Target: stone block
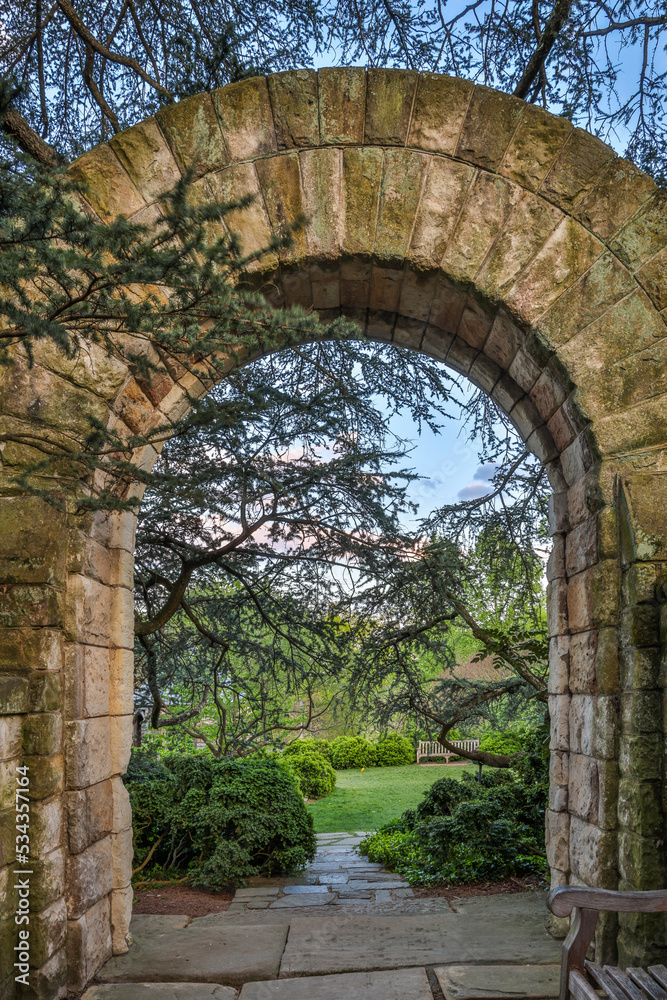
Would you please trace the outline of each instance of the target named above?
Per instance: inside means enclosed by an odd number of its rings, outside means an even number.
[[[132,815],[128,791],[119,775],[111,779],[113,802],[113,808],[112,831],[117,832],[130,828],[132,823]]]
[[[474,175],[474,170],[471,166],[443,158],[431,157],[429,161],[428,172],[417,210],[410,246],[409,258],[419,267],[439,267],[456,225],[459,214]]]
[[[556,460],[560,469],[560,462],[558,459],[558,452],[550,432],[547,427],[543,425],[536,428],[526,439],[526,448],[534,455],[546,466]],[[529,400],[531,408],[534,404]]]
[[[273,114],[277,143],[279,149],[319,145],[318,79],[315,70],[306,69],[291,71],[271,74],[267,79]]]
[[[67,911],[64,898],[60,898],[42,911],[30,914],[30,952],[31,964],[38,968],[44,965],[51,957],[65,946],[67,929]]]
[[[549,665],[548,688],[549,694],[569,694],[569,636],[559,635],[551,638],[549,646]]]
[[[619,832],[619,873],[622,879],[637,891],[649,889],[663,888],[665,880],[664,869],[664,855],[662,843],[658,844],[655,837],[644,837],[622,828]]]
[[[29,680],[29,706],[31,712],[53,712],[60,711],[62,707],[62,675],[58,672],[41,670],[31,673]]]
[[[307,228],[307,239],[310,255],[318,259],[338,259],[343,235],[342,229],[344,221],[341,190],[342,156],[340,150],[331,148],[303,151],[300,156],[303,191],[304,209],[308,219]]]
[[[665,210],[667,203],[664,192],[656,190],[652,197],[645,201],[639,212],[616,233],[610,242],[610,247],[624,264],[632,271],[638,270],[646,264],[658,253],[664,249],[667,242],[667,227],[665,223]]]
[[[604,251],[604,246],[573,219],[566,217],[547,241],[542,249],[523,272],[506,297],[506,304],[527,323],[533,323],[555,303],[558,298],[579,280]]]
[[[367,73],[366,107],[364,141],[368,144],[395,146],[402,146],[406,143],[417,82],[418,74],[409,70],[370,68]]]
[[[561,451],[561,462],[564,474],[569,486],[573,486],[582,479],[591,468],[594,461],[588,431],[583,431],[568,445]]]
[[[502,372],[499,366],[484,354],[479,354],[473,363],[468,375],[469,380],[489,394],[492,392],[501,377]]]
[[[550,754],[549,780],[549,808],[554,812],[567,812],[569,775],[569,757],[568,753],[556,751]]]
[[[553,115],[530,104],[526,109],[499,167],[500,172],[533,191],[537,191],[562,149],[572,130],[571,124],[562,118]]]
[[[598,698],[587,695],[573,694],[570,701],[569,717],[570,748],[573,753],[589,755],[593,754],[595,716],[597,710]]]
[[[525,191],[508,219],[492,248],[476,279],[477,286],[491,299],[498,301],[517,279],[522,270],[541,249],[547,240],[562,221],[564,215],[556,207]]]
[[[599,562],[593,567],[571,578],[568,585],[567,603],[569,626],[572,633],[614,626],[618,620],[620,605],[620,570],[615,560],[607,559]]]
[[[0,761],[8,760],[19,755],[22,747],[22,724],[23,720],[20,715],[6,715],[0,717]]]
[[[225,165],[229,160],[210,94],[202,93],[161,108],[155,115],[175,159],[184,175],[188,170],[193,170],[196,177],[200,177],[209,172]]]
[[[266,79],[262,77],[254,77],[237,83],[233,83],[212,92],[213,103],[220,123],[227,148],[232,161],[251,159],[258,156],[276,151],[277,145]]]
[[[569,871],[570,865],[568,844],[569,846],[570,815],[566,812],[555,812],[547,809],[546,818],[546,851],[549,862],[552,868],[565,872]]]
[[[31,906],[34,912],[40,912],[64,896],[65,888],[65,859],[63,847],[59,847],[42,857],[31,859],[31,866],[33,873],[31,880]]]
[[[629,735],[645,733],[658,733],[663,731],[663,708],[661,692],[654,690],[641,690],[624,692],[621,698],[621,721],[622,731]]]
[[[0,811],[0,867],[6,866],[13,862],[15,858],[15,810],[12,804],[12,808]]]
[[[620,686],[622,691],[643,690],[649,690],[656,694],[656,689],[661,686],[661,651],[660,647],[646,648],[622,647],[619,651],[620,677]]]
[[[638,562],[632,564],[624,571],[622,579],[622,604],[626,606],[652,602],[657,599],[658,588],[667,569],[664,563]]]
[[[665,275],[667,271],[667,249],[660,251],[645,264],[637,273],[636,277],[651,299],[656,308],[663,311],[667,308],[667,287],[665,281]]]
[[[570,530],[567,536],[566,547],[566,567],[568,576],[573,576],[591,567],[597,562],[599,557],[598,548],[598,518],[594,516]]]
[[[433,73],[420,73],[407,143],[413,147],[445,153],[453,154],[455,149],[474,86],[469,81]]]
[[[61,792],[64,786],[64,763],[62,755],[57,754],[52,756],[41,756],[35,757],[23,756],[22,763],[30,769],[30,789],[29,793],[31,800],[47,799]]]
[[[17,673],[29,668],[41,671],[56,671],[61,669],[62,635],[60,629],[40,628],[32,629],[18,628],[16,629],[3,629],[0,647],[0,677],[4,672]],[[38,708],[31,704],[32,711],[52,710],[45,708]],[[5,705],[4,695],[0,700],[0,704]]]
[[[666,929],[667,925],[664,914],[628,914],[618,914],[619,931],[618,936],[618,962],[621,967],[645,967],[663,962],[667,938]]]
[[[657,604],[639,604],[622,610],[620,619],[619,638],[619,646],[624,647],[650,648],[657,646],[660,641],[660,608]]]
[[[570,753],[569,760],[569,781],[568,812],[588,822],[597,822],[599,803],[599,787],[597,761],[591,757],[576,753]]]
[[[557,579],[549,583],[547,587],[547,605],[548,627],[550,637],[567,634],[568,630],[568,584],[563,580]]]
[[[66,640],[106,646],[109,640],[110,601],[113,588],[101,584],[96,580],[76,574],[70,574],[66,595],[65,616],[65,628]]]
[[[552,536],[556,534],[562,534],[568,531],[569,527],[568,500],[568,495],[564,488],[550,495],[548,502],[548,509],[549,531]]]
[[[613,479],[610,473],[595,467],[587,473],[582,479],[572,485],[568,494],[568,511],[570,523],[573,527],[580,524],[592,516],[601,512],[605,507],[615,504]]]
[[[62,844],[63,828],[63,811],[59,794],[50,799],[31,802],[31,828],[30,839],[31,857],[41,857],[53,851]]]
[[[644,837],[660,838],[663,824],[662,803],[662,787],[659,781],[643,781],[637,778],[623,778],[619,783],[618,806],[618,820],[621,826],[631,833]]]
[[[112,773],[124,774],[129,763],[132,741],[132,715],[116,716],[110,718],[110,744]]]
[[[442,267],[453,280],[460,282],[472,281],[482,265],[498,234],[502,231],[509,216],[521,196],[521,188],[497,175],[478,173],[469,190],[454,233],[443,259]]]
[[[62,587],[65,577],[65,553],[66,547],[63,543],[63,534],[65,514],[36,497],[20,496],[4,496],[0,508],[0,578],[7,584],[47,584]]]
[[[571,870],[584,884],[601,888],[615,888],[617,883],[616,860],[617,840],[615,831],[602,830],[597,826],[573,815],[570,819],[569,834],[569,847]]]
[[[569,750],[569,727],[570,695],[548,695],[548,703],[551,727],[550,749],[565,751]]]
[[[628,160],[617,158],[612,160],[606,170],[598,179],[594,188],[577,203],[575,210],[582,222],[602,239],[606,240],[629,219],[633,217],[640,206],[648,200],[655,191],[655,182]],[[626,240],[632,243],[629,233]],[[618,249],[622,248],[620,241]]]
[[[134,892],[132,886],[119,889],[114,889],[111,895],[111,916],[112,950],[114,955],[124,954],[128,951],[131,941],[131,936],[129,930]]]
[[[573,210],[575,206],[593,186],[596,179],[616,155],[612,148],[584,130],[575,128],[570,133],[557,159],[540,188],[540,194],[559,205],[568,212]]]
[[[112,953],[110,903],[109,897],[102,898],[84,914],[68,921],[67,957],[68,961],[68,985],[71,990],[81,990],[110,957]]]
[[[661,779],[662,769],[661,765],[662,739],[658,733],[647,733],[635,735],[629,735],[622,733],[619,739],[619,769],[622,777],[633,778],[646,781],[657,781]]]
[[[478,354],[477,350],[471,347],[462,339],[457,336],[451,342],[446,358],[446,362],[447,366],[462,374],[467,375],[471,368]]]
[[[555,534],[552,538],[552,547],[547,562],[547,580],[552,581],[558,579],[562,579],[566,577],[565,566],[565,535],[561,534]]]
[[[146,203],[126,172],[111,147],[106,144],[100,144],[76,160],[68,168],[69,175],[76,181],[83,183],[87,201],[101,218],[110,220],[118,215],[131,216],[144,207]]]
[[[366,71],[358,66],[345,68],[326,68],[318,70],[319,116],[320,139],[323,144],[343,145],[356,143],[361,144],[364,140],[365,95],[366,89]]]
[[[69,857],[67,863],[67,876],[66,895],[70,919],[76,919],[82,916],[96,903],[108,895],[112,889],[112,850],[111,837],[109,836],[94,843],[80,853]]]
[[[593,425],[597,447],[601,453],[609,456],[629,453],[645,448],[662,447],[667,435],[667,394],[663,393],[634,405],[614,412],[609,416],[596,420]]]
[[[440,273],[436,285],[429,320],[432,325],[447,333],[455,334],[457,330],[467,299],[466,293],[453,287],[442,273]]]
[[[109,834],[113,829],[113,789],[112,780],[110,779],[81,790],[69,792],[65,795],[68,817],[68,836],[70,853],[77,854],[96,841]]]
[[[66,771],[67,787],[71,789],[82,788],[98,783],[110,777],[112,773],[111,740],[111,719],[107,716],[68,722],[65,727],[65,739],[67,766]]]
[[[618,700],[616,696],[605,696],[599,695],[596,700],[596,708],[594,718],[592,752],[599,759],[608,761],[616,758],[618,754]]]
[[[384,168],[381,182],[374,250],[374,257],[381,263],[397,263],[403,260],[407,253],[423,182],[430,159],[422,153],[403,149],[387,149],[384,155]]]
[[[257,161],[256,168],[263,194],[265,204],[274,232],[287,232],[303,214],[299,157],[296,153],[287,153],[279,156]],[[281,259],[297,262],[306,256],[306,240],[304,230],[292,231],[292,245],[287,249],[279,251]]]
[[[525,104],[509,95],[478,85],[473,92],[466,118],[463,124],[456,152],[457,157],[475,163],[488,170],[493,170],[498,167],[508,147],[517,125],[524,112]]]
[[[151,203],[173,189],[181,175],[175,160],[154,118],[149,118],[115,135],[108,141],[136,187],[141,193],[147,203]]]
[[[133,693],[134,655],[132,650],[126,649],[111,649],[109,659],[109,714],[114,715],[124,715],[131,714],[133,710]]]
[[[21,627],[43,628],[62,625],[63,617],[63,604],[61,592],[50,587],[38,585],[33,586],[9,585],[3,589],[0,598],[0,628],[11,630]]]
[[[618,811],[619,777],[617,761],[611,760],[597,760],[599,799],[597,824],[601,829],[614,830],[618,827]]]
[[[444,361],[454,338],[452,334],[446,333],[439,328],[427,325],[422,342],[421,350],[430,356],[439,360]]]
[[[409,269],[402,272],[402,281],[399,285],[400,291],[398,306],[398,311],[401,317],[421,321],[423,327],[429,317],[437,283],[437,276],[436,272],[421,273]]]
[[[86,645],[79,643],[67,643],[65,647],[65,685],[67,713],[71,717],[91,717],[107,715],[109,711],[109,650],[103,646]]]
[[[120,832],[112,834],[112,872],[114,889],[123,889],[129,887],[132,871],[133,847],[133,830],[130,828]]]
[[[123,549],[106,549],[109,559],[109,568],[108,581],[101,580],[101,582],[108,582],[115,586],[119,586],[127,589],[132,590],[134,583],[134,560],[132,554]]]
[[[38,969],[31,971],[30,1000],[58,1000],[67,996],[67,968],[66,949],[62,948],[58,951],[42,966]]]

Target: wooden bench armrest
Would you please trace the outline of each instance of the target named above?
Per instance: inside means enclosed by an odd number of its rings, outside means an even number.
[[[667,911],[667,890],[627,892],[572,886],[564,886],[552,889],[547,899],[547,906],[554,915],[561,917],[569,916],[573,908],[600,911],[653,913]]]

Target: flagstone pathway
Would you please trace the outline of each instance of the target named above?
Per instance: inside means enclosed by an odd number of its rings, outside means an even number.
[[[134,943],[129,952],[108,961],[81,1000],[518,1000],[557,997],[561,946],[544,931],[545,906],[543,893],[506,894],[449,901],[443,898],[417,899],[403,879],[360,856],[355,849],[363,835],[318,834],[318,852],[313,862],[298,878],[250,879],[247,886],[238,890],[228,910],[193,919],[186,916],[135,915],[131,927]]]

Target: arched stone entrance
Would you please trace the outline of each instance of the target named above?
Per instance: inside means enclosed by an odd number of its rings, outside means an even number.
[[[193,164],[203,197],[257,195],[252,206],[235,220],[247,251],[265,246],[272,231],[304,212],[309,221],[291,249],[268,265],[273,298],[357,319],[372,339],[395,341],[438,357],[493,395],[550,472],[553,552],[549,565],[550,693],[552,760],[548,847],[554,882],[641,889],[664,886],[663,691],[667,658],[665,580],[667,561],[667,226],[664,197],[646,176],[586,132],[506,94],[434,74],[353,68],[295,72],[244,81],[173,105],[82,157],[70,170],[89,184],[91,208],[104,218],[118,212],[150,220],[158,196]],[[74,365],[44,351],[33,370],[18,362],[0,387],[0,420],[10,436],[3,448],[0,548],[2,564],[0,749],[6,790],[2,815],[2,970],[12,968],[15,935],[13,774],[21,759],[31,767],[33,871],[31,932],[34,996],[54,997],[85,982],[111,953],[125,951],[130,910],[131,818],[122,780],[131,744],[133,619],[132,576],[134,517],[126,514],[77,521],[17,491],[10,481],[30,455],[11,441],[11,433],[82,435],[89,413],[140,431],[187,408],[185,394],[205,387],[166,379],[158,385],[139,384],[126,366],[93,349]],[[652,917],[640,927],[631,916],[622,919],[617,941],[623,959],[635,961],[666,946],[664,923]],[[613,947],[618,932],[612,916],[601,930],[600,947]],[[13,973],[1,995],[12,997]]]

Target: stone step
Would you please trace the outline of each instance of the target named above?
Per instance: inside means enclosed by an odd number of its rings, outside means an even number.
[[[275,982],[262,982],[245,984],[238,1000],[433,1000],[425,970],[413,968],[390,971],[329,975],[291,979],[282,979]]]
[[[235,1000],[238,992],[233,988],[218,984],[181,983],[121,983],[117,984],[102,984],[91,987],[83,995],[81,1000]]]
[[[560,973],[560,965],[491,965],[463,966],[459,965],[436,968],[435,973],[447,1000],[524,1000],[524,998],[555,998],[559,996]]]

